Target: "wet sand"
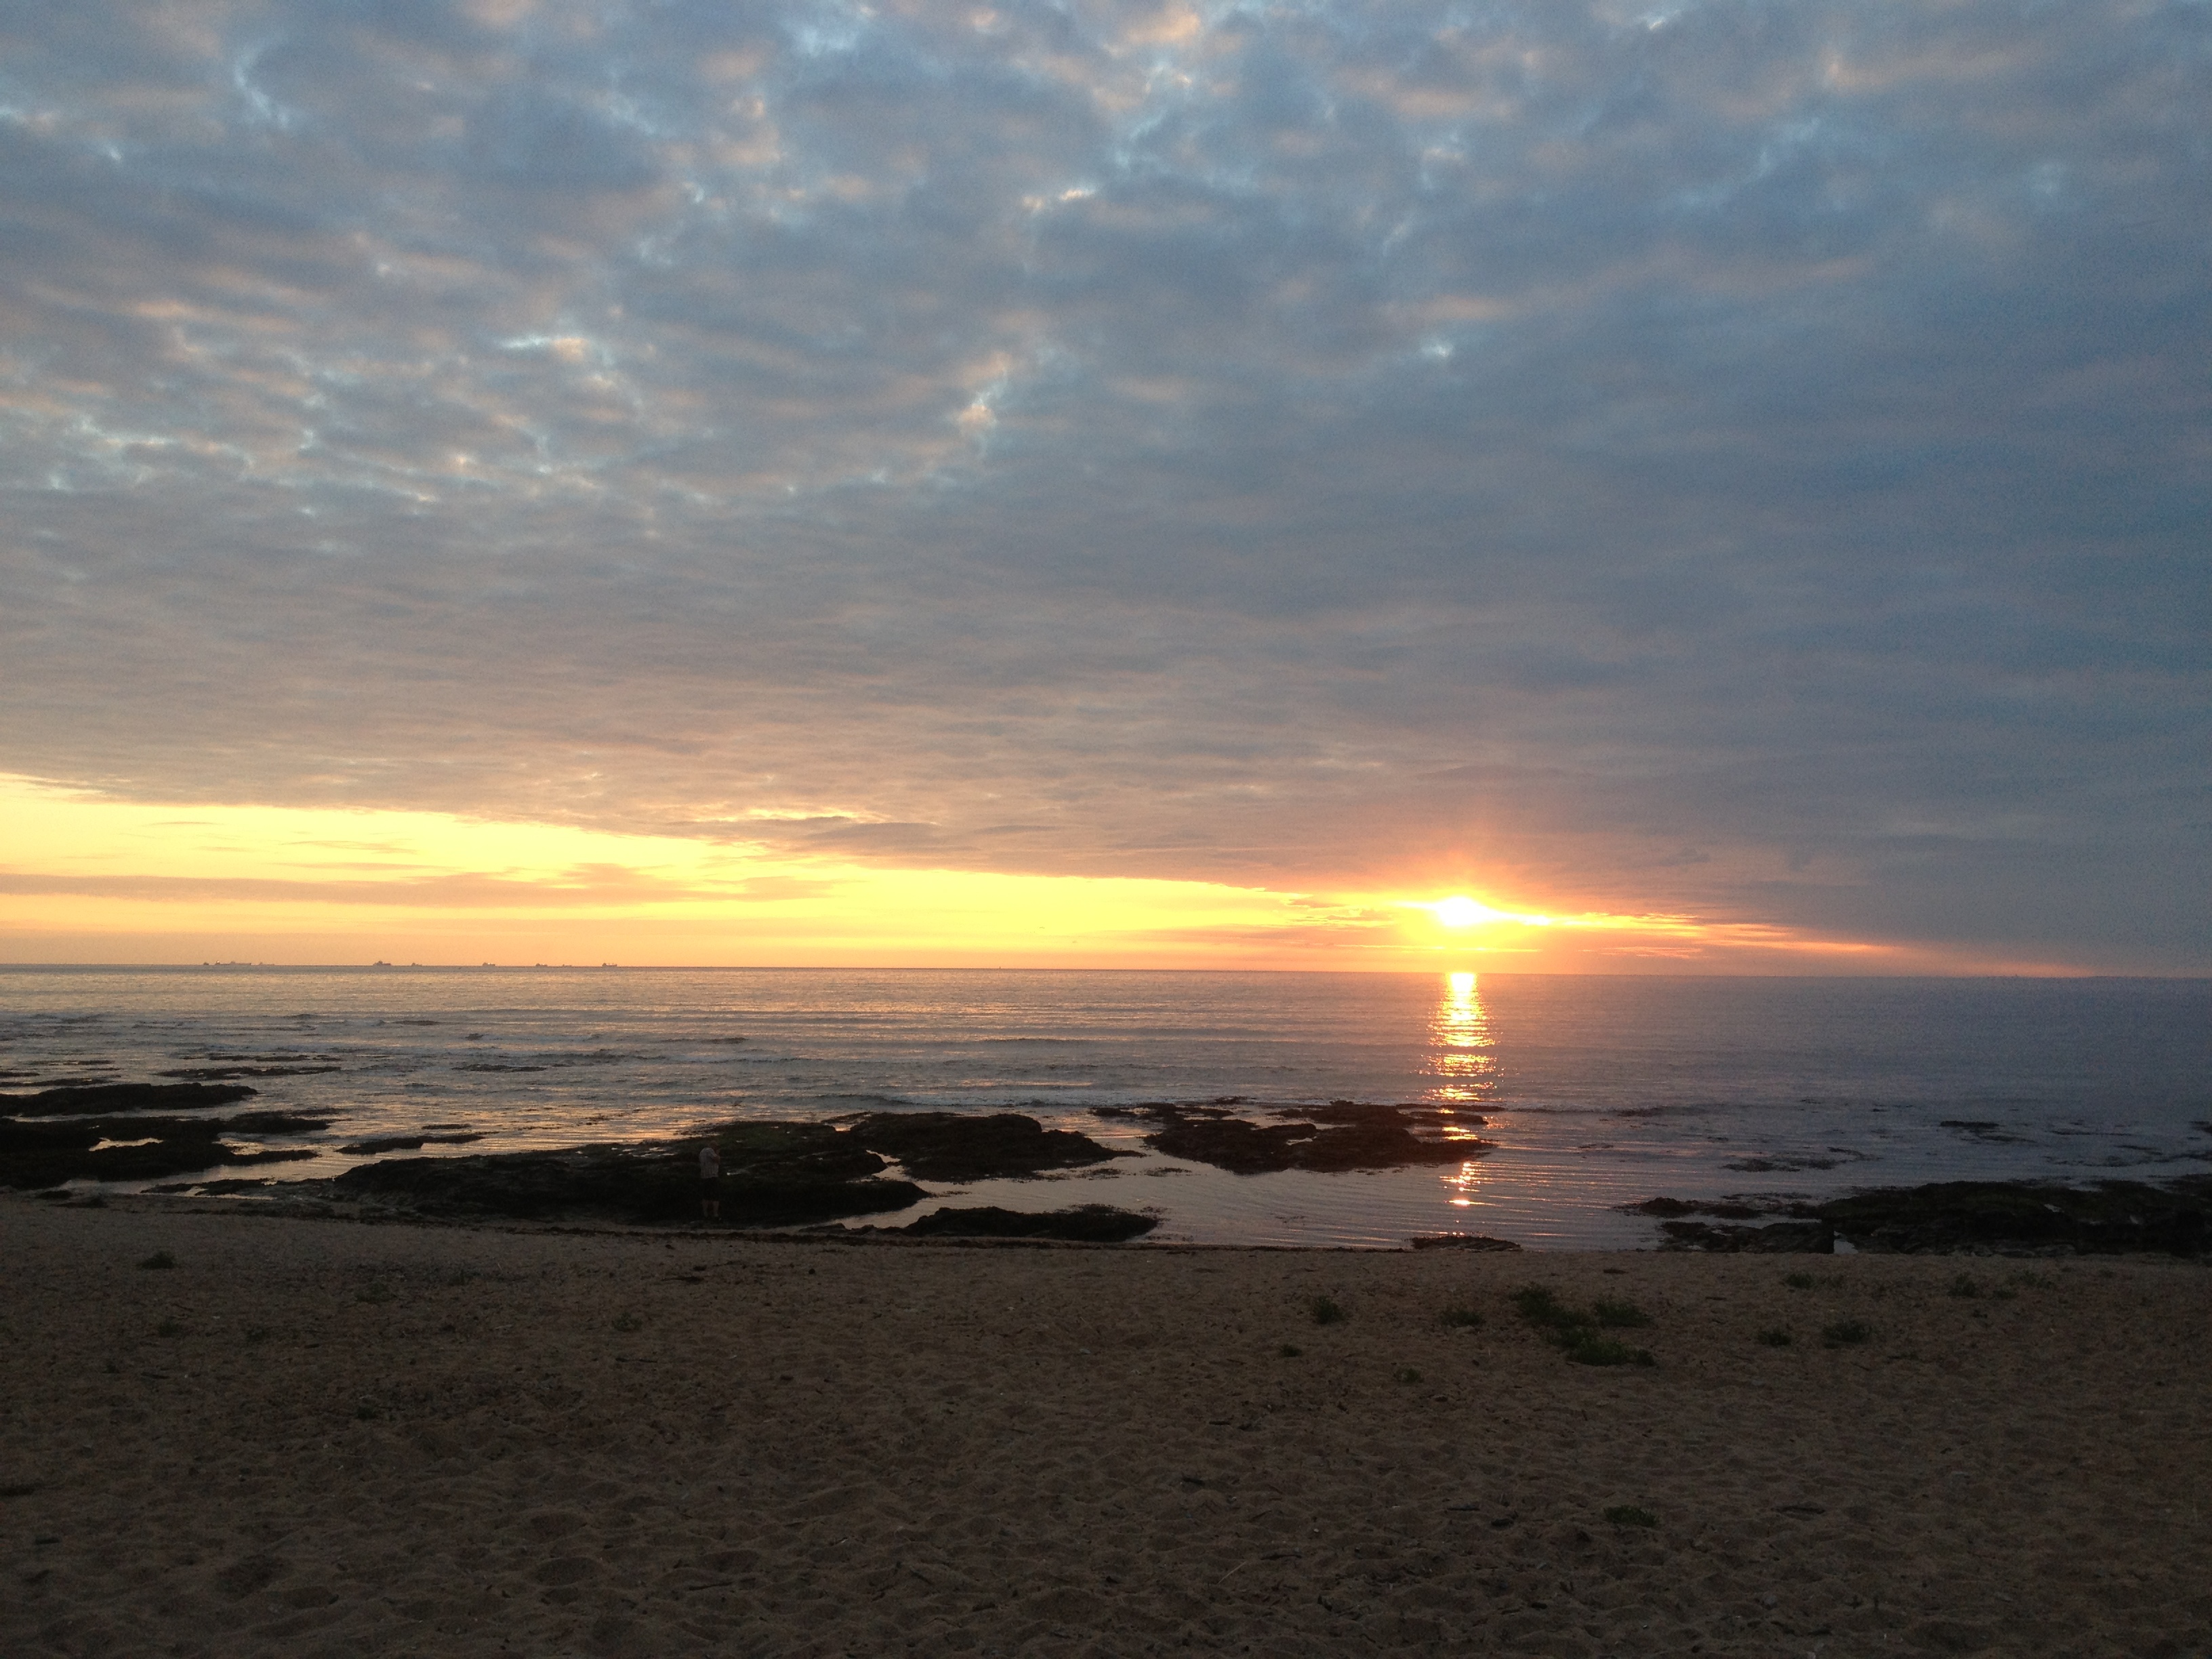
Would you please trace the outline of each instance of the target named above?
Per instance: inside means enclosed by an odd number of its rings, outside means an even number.
[[[11,1654],[547,1655],[1255,1652],[2205,1654],[2212,1646],[2212,1267],[2169,1260],[1304,1252],[820,1243],[284,1219],[137,1199],[88,1210],[1,1197],[0,1650]],[[1516,1313],[1510,1294],[1533,1282],[1573,1304],[1632,1300],[1652,1322],[1613,1334],[1652,1354],[1652,1365],[1577,1365]],[[1856,1322],[1866,1340],[1831,1347],[1821,1328]],[[1480,1329],[1438,1322],[1454,1306],[1483,1315]],[[1319,1295],[1347,1316],[1316,1325]]]

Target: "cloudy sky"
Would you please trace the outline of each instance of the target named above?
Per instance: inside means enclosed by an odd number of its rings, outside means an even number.
[[[0,7],[0,751],[15,832],[0,832],[0,951],[17,960],[611,951],[654,960],[1166,960],[1394,966],[1446,945],[1531,965],[2212,969],[2212,9],[2199,0],[1684,0],[1142,5],[372,0],[22,0]],[[1557,925],[1451,931],[1400,902],[1458,894]]]

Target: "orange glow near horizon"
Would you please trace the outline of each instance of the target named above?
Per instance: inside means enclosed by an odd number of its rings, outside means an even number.
[[[531,963],[898,967],[947,966],[1405,969],[1486,966],[1538,971],[1818,970],[1958,971],[1867,943],[1819,940],[1760,924],[1712,924],[1684,915],[1543,912],[1458,893],[1439,899],[1273,890],[1195,880],[904,867],[789,854],[752,844],[395,810],[138,803],[0,775],[0,961],[20,963]]]
[[[1503,910],[1462,895],[1455,895],[1438,901],[1407,902],[1406,908],[1428,910],[1443,927],[1457,930],[1492,923],[1508,922],[1527,927],[1550,927],[1553,919],[1543,915]]]

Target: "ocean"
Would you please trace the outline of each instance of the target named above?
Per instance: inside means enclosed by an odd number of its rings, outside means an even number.
[[[1540,1249],[1651,1246],[1656,1224],[1621,1207],[1647,1198],[1804,1197],[1947,1179],[2155,1179],[2212,1166],[2212,981],[1635,977],[1273,973],[587,969],[213,968],[0,968],[0,1090],[253,1067],[254,1107],[335,1114],[327,1133],[256,1143],[314,1149],[315,1159],[234,1172],[280,1179],[329,1176],[356,1162],[339,1145],[441,1127],[483,1135],[454,1154],[680,1135],[702,1123],[741,1117],[820,1119],[897,1107],[1023,1112],[1141,1155],[1089,1171],[939,1188],[915,1216],[945,1200],[1035,1210],[1097,1201],[1158,1214],[1157,1242],[1394,1248],[1417,1233],[1480,1232]],[[1337,1100],[1444,1105],[1494,1147],[1458,1164],[1394,1171],[1237,1176],[1146,1149],[1141,1121],[1094,1117],[1096,1106],[1232,1099],[1247,1115]]]

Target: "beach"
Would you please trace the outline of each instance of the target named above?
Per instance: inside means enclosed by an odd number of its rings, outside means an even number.
[[[2158,1257],[1800,1256],[1273,1250],[757,1238],[702,1231],[442,1226],[250,1215],[214,1201],[118,1198],[98,1207],[0,1196],[8,1277],[0,1389],[0,1649],[22,1654],[539,1655],[1255,1652],[2203,1654],[2212,1648],[2212,1396],[2205,1380],[2212,1286],[2204,1265]],[[1601,1333],[1650,1364],[1580,1364],[1515,1302],[1534,1285],[1568,1310],[1625,1304],[1650,1321]]]

